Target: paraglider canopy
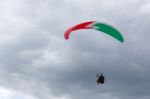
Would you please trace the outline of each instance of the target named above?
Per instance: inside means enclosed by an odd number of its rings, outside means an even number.
[[[88,21],[90,22],[86,22],[78,24],[68,29],[64,34],[64,36],[66,40],[69,39],[69,35],[72,33],[70,32],[81,29],[94,29],[102,32],[111,36],[119,41],[123,43],[124,42],[124,38],[123,37],[119,31],[113,27],[104,23],[99,22],[95,21]]]

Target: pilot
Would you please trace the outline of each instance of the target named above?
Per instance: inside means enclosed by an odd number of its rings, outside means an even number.
[[[98,77],[97,81],[96,81],[99,86],[100,82],[102,85],[104,83],[104,79],[105,79],[102,73],[99,77],[98,73],[97,76]]]

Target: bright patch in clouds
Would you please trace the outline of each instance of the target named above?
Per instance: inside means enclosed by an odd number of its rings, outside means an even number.
[[[36,98],[35,98],[29,95],[25,94],[21,92],[10,89],[2,87],[0,87],[0,99],[38,99]]]

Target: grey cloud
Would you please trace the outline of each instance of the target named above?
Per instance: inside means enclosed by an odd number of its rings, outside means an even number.
[[[65,0],[61,1],[57,0],[49,0],[43,1],[39,0],[13,1],[2,2],[0,7],[5,9],[0,11],[3,15],[0,19],[2,22],[0,28],[1,28],[0,59],[0,86],[11,88],[15,90],[20,90],[25,93],[32,95],[39,99],[59,98],[82,99],[84,98],[89,99],[96,99],[103,98],[107,99],[111,98],[116,99],[149,99],[150,90],[149,83],[150,82],[149,75],[149,51],[150,47],[148,43],[149,41],[149,15],[144,11],[149,9],[148,5],[150,1],[146,0],[141,1],[137,0],[127,1],[114,1],[104,0],[100,1],[96,0],[95,2],[91,1],[75,1]],[[98,20],[110,23],[121,31],[125,38],[125,43],[121,44],[112,38],[93,30],[85,31],[75,31],[78,33],[72,33],[70,40],[66,41],[63,37],[63,34],[66,29],[75,24],[90,20]],[[106,83],[103,85],[97,86],[95,82],[96,78],[96,73],[102,73],[106,76]]]

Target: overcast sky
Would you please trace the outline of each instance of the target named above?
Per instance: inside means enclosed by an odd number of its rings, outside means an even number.
[[[0,0],[0,99],[150,99],[150,45],[150,27],[150,0]],[[109,36],[94,30],[89,30],[75,31],[71,36],[69,40],[64,40],[64,32],[70,27],[81,22],[90,21],[92,20],[107,23],[117,28],[122,34],[124,36],[125,42],[121,43]],[[106,78],[105,84],[98,86],[96,84],[96,73],[103,73]]]

